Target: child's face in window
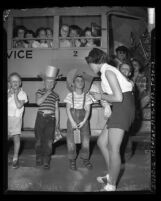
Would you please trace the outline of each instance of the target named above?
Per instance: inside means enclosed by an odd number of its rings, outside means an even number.
[[[122,51],[118,51],[117,54],[117,56],[120,61],[124,61],[126,58],[126,53]]]
[[[92,35],[91,31],[86,31],[85,33],[85,37],[92,37]],[[93,42],[93,39],[87,39],[88,42]]]
[[[83,89],[85,84],[84,79],[83,78],[78,76],[79,77],[76,77],[74,81],[75,87],[77,89]]]
[[[53,36],[52,31],[49,29],[47,29],[46,32],[46,34],[48,38],[52,38]]]
[[[17,37],[20,38],[24,38],[24,33],[26,32],[22,29],[19,29],[17,33]]]
[[[124,76],[128,78],[131,74],[130,67],[130,66],[126,64],[122,64],[120,68],[120,71]]]
[[[140,67],[139,63],[137,61],[133,61],[132,63],[134,70],[135,75],[137,73],[139,73]]]
[[[21,81],[18,76],[15,75],[11,77],[10,80],[10,87],[15,90],[19,88],[21,84]]]
[[[46,34],[45,30],[41,30],[39,33],[39,38],[46,38]]]
[[[72,29],[71,30],[69,36],[72,37],[78,37],[78,34],[76,30]]]
[[[62,26],[61,31],[61,37],[67,37],[69,32],[69,27],[67,26]]]
[[[25,39],[26,37],[28,40],[26,41],[32,41],[31,38],[33,38],[33,34],[29,33],[26,33]],[[29,37],[30,39],[28,39]]]

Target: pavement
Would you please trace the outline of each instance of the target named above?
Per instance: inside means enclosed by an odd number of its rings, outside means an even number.
[[[60,141],[54,144],[52,158],[49,170],[46,170],[41,167],[35,167],[35,160],[34,141],[29,139],[22,142],[19,160],[20,167],[17,169],[12,169],[13,145],[11,141],[10,143],[8,153],[8,191],[18,191],[55,192],[100,192],[102,185],[97,182],[96,179],[97,176],[102,176],[106,174],[106,167],[104,159],[95,141],[91,141],[91,155],[90,160],[93,165],[93,170],[88,170],[82,166],[81,160],[78,155],[77,162],[77,171],[73,171],[69,169],[69,163],[67,157],[67,150],[65,141]],[[150,150],[146,146],[142,144],[137,148],[132,156],[130,156],[129,151],[125,151],[124,158],[125,159],[122,163],[120,177],[118,184],[117,191],[129,192],[130,191],[134,192],[137,191],[151,191],[151,154]]]

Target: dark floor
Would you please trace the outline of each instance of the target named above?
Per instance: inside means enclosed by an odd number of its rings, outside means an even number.
[[[67,151],[65,141],[61,141],[54,144],[50,170],[45,170],[42,168],[36,168],[35,163],[34,140],[26,139],[22,142],[21,146],[20,159],[20,166],[17,170],[12,168],[12,163],[13,147],[12,142],[9,142],[8,161],[8,190],[25,191],[35,191],[68,192],[99,192],[102,187],[101,185],[97,183],[96,178],[98,176],[105,175],[106,171],[106,168],[104,160],[96,144],[95,139],[91,143],[91,161],[93,165],[93,170],[88,170],[82,166],[81,161],[78,156],[77,163],[78,170],[74,171],[70,170],[68,166]],[[137,145],[133,156],[130,156],[130,152],[126,149],[125,155],[122,158],[122,165],[121,169],[120,178],[118,185],[117,191],[151,191],[151,157],[149,147],[143,144]]]

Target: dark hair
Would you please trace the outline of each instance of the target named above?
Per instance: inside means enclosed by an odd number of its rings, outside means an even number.
[[[93,48],[89,53],[89,54],[86,58],[85,56],[86,61],[89,65],[91,63],[98,64],[105,63],[109,63],[109,58],[106,52],[103,51],[97,48]]]
[[[41,31],[43,31],[41,30],[45,31],[46,34],[46,29],[42,27],[41,27],[37,29],[36,32],[36,36],[37,38],[40,32]]]
[[[116,52],[121,51],[127,54],[128,54],[128,48],[127,48],[124,46],[120,46],[116,48]]]
[[[12,76],[17,76],[20,80],[21,82],[21,76],[16,72],[14,72],[10,74],[8,78],[8,80],[9,82]]]
[[[138,59],[134,58],[131,59],[131,62],[133,67],[133,62],[137,62],[139,65],[139,73],[143,73],[145,69],[143,65]],[[134,70],[134,67],[133,68]]]
[[[75,30],[79,36],[81,35],[82,31],[82,30],[79,26],[75,25],[70,25],[69,29],[70,27],[70,31],[73,30]]]
[[[24,36],[26,37],[27,34],[32,34],[33,36],[34,37],[35,37],[35,33],[31,30],[26,30]]]
[[[48,28],[45,28],[47,34],[47,30],[50,30],[53,35],[53,31],[50,27],[46,27]]]
[[[21,25],[17,26],[14,28],[13,34],[13,37],[17,37],[18,35],[18,30],[24,30],[24,33],[26,31],[26,27],[25,27]]]

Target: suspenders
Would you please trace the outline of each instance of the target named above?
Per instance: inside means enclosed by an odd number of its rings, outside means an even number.
[[[84,109],[85,102],[86,98],[86,93],[84,93],[83,100],[82,110],[83,109]],[[72,90],[72,99],[73,107],[75,110],[74,105],[74,92]]]

